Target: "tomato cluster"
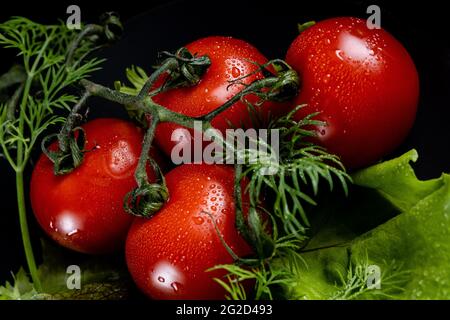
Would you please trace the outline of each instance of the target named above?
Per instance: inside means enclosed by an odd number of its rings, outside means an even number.
[[[158,299],[222,299],[225,290],[212,279],[224,275],[220,271],[209,272],[205,270],[220,264],[232,263],[233,259],[223,245],[222,239],[241,257],[252,254],[252,250],[235,228],[234,170],[226,165],[187,164],[174,168],[165,177],[170,198],[152,218],[134,218],[124,212],[123,203],[125,195],[136,186],[134,174],[141,151],[143,135],[142,130],[130,122],[114,119],[97,119],[84,125],[87,141],[84,162],[70,174],[54,176],[52,162],[43,154],[37,163],[31,179],[31,198],[33,210],[40,225],[55,241],[70,249],[93,254],[112,252],[125,246],[127,263],[131,274],[140,289],[150,297]],[[336,18],[319,22],[302,33],[292,42],[285,60],[299,75],[301,82],[299,94],[288,104],[266,102],[258,109],[263,118],[282,115],[300,104],[307,104],[294,115],[297,120],[314,112],[319,112],[317,117],[325,122],[324,126],[313,128],[318,132],[315,141],[341,157],[348,168],[362,167],[377,161],[395,148],[406,136],[413,123],[417,105],[419,88],[417,72],[411,58],[399,42],[383,29],[367,29],[365,21],[354,18]],[[169,109],[186,115],[198,117],[216,109],[252,82],[263,77],[258,68],[268,60],[255,48],[247,42],[227,37],[209,37],[189,43],[186,48],[195,54],[208,55],[212,64],[196,86],[178,88],[156,95],[153,100]],[[245,102],[239,100],[230,108],[213,119],[212,125],[222,131],[230,127],[253,126]],[[156,141],[159,147],[166,155],[170,155],[174,143],[170,135],[178,126],[167,122],[157,126]],[[246,101],[255,102],[258,97],[249,95]],[[152,157],[158,159],[158,151],[152,150]],[[154,179],[154,174],[149,170],[150,179]],[[232,80],[241,81],[230,86]]]

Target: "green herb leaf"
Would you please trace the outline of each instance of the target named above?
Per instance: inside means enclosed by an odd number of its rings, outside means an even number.
[[[67,48],[76,36],[76,31],[70,30],[62,23],[58,25],[42,25],[22,17],[14,17],[0,25],[0,46],[17,50],[22,60],[23,71],[15,77],[16,82],[1,83],[3,87],[10,84],[22,83],[20,95],[8,103],[0,104],[0,144],[2,152],[16,171],[23,171],[32,150],[40,135],[50,126],[65,121],[64,117],[58,115],[58,110],[70,110],[71,106],[77,101],[77,97],[67,93],[67,88],[84,78],[97,69],[103,60],[96,58],[85,59],[86,55],[95,48],[92,42],[86,41],[80,44],[74,54],[74,63],[70,66],[66,65]]]
[[[337,224],[323,228],[311,242],[302,257],[306,260],[307,267],[292,268],[292,283],[288,286],[289,298],[314,298],[319,299],[342,298],[360,299],[365,298],[446,299],[450,298],[450,227],[448,221],[450,214],[450,175],[444,174],[438,179],[423,181],[417,179],[409,163],[417,160],[417,153],[413,150],[400,157],[360,171],[353,175],[354,183],[363,187],[359,192],[371,194],[373,207],[362,206],[352,208],[347,206],[347,220],[358,219],[360,223],[344,226]],[[366,268],[370,265],[378,266],[381,271],[381,288],[368,290]],[[360,235],[361,230],[367,231],[368,226],[361,223],[361,217],[369,217],[367,225],[373,225],[374,221],[370,219],[371,215],[378,217],[378,221],[388,220],[371,230]],[[329,245],[333,240],[335,244],[330,248],[316,249],[323,243]],[[356,268],[360,270],[354,282],[347,280],[354,278]],[[384,207],[385,212],[380,214],[377,209]],[[387,207],[384,198],[394,206]],[[357,206],[361,204],[354,201],[353,206]],[[373,195],[375,189],[379,197]]]
[[[319,183],[327,183],[330,190],[334,189],[335,179],[347,194],[347,184],[351,179],[338,157],[329,153],[324,149],[311,143],[307,139],[316,135],[309,127],[324,124],[314,118],[317,114],[312,114],[299,121],[293,120],[293,115],[305,105],[300,105],[285,116],[275,120],[269,125],[269,129],[277,129],[279,133],[279,158],[274,162],[272,155],[276,153],[267,146],[268,152],[267,161],[263,161],[262,157],[256,162],[246,161],[247,165],[244,172],[250,179],[249,188],[250,202],[254,206],[259,202],[264,189],[269,190],[274,196],[273,206],[269,210],[281,224],[286,235],[297,234],[302,238],[310,225],[305,209],[306,205],[316,205],[316,201],[312,197],[317,196],[319,189]],[[275,174],[261,174],[262,170],[271,169]]]
[[[411,150],[398,158],[394,160],[385,162],[362,170],[352,175],[355,184],[361,186],[374,189],[381,193],[381,195],[387,199],[401,211],[406,211],[410,209],[421,200],[440,188],[445,182],[443,177],[424,181],[418,180],[409,162],[416,162],[418,158],[418,154],[415,150]]]
[[[36,298],[37,293],[23,268],[20,268],[18,272],[13,276],[14,280],[13,284],[6,282],[5,286],[0,286],[0,300],[28,300]]]

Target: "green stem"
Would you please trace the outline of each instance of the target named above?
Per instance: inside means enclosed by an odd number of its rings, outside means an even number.
[[[42,292],[42,287],[40,281],[34,256],[29,233],[26,212],[25,201],[23,181],[23,171],[20,170],[16,172],[16,182],[17,200],[21,233],[26,259],[29,271],[35,288],[38,292]]]
[[[143,144],[141,152],[140,157],[135,174],[135,178],[137,183],[139,187],[148,182],[147,170],[146,169],[148,163],[150,151],[155,133],[156,127],[159,121],[159,119],[153,115],[151,121],[149,128],[148,128],[143,140]]]
[[[4,74],[0,76],[0,90],[3,90],[9,87],[17,84],[22,83],[25,81],[27,76],[25,72],[23,67],[16,65],[14,65],[9,71]]]
[[[64,152],[68,152],[70,145],[70,136],[73,129],[76,121],[79,117],[79,113],[81,109],[85,104],[90,95],[89,91],[85,91],[76,105],[74,106],[66,120],[58,135],[59,145],[60,150]]]
[[[27,150],[24,150],[24,143],[18,140],[17,145],[16,179],[17,204],[18,202],[19,219],[22,239],[24,247],[26,259],[29,271],[35,288],[38,292],[42,291],[40,280],[38,276],[36,264],[30,239],[27,221],[23,182],[23,173],[29,154],[27,154]],[[25,110],[33,79],[37,68],[44,52],[50,42],[50,37],[48,37],[44,43],[37,56],[30,71],[28,71],[28,75],[25,84],[20,105],[19,128],[19,132],[24,132],[24,128]]]
[[[234,96],[222,105],[214,110],[203,116],[199,117],[199,120],[210,121],[219,114],[229,108],[247,94],[256,92],[264,88],[268,88],[276,84],[278,80],[275,76],[270,78],[265,78],[260,80],[256,80]]]
[[[132,105],[137,109],[150,114],[158,119],[158,122],[171,122],[183,126],[187,128],[194,129],[194,121],[202,121],[202,131],[204,132],[209,129],[214,129],[210,122],[203,119],[198,119],[179,113],[170,110],[165,107],[154,102],[151,97],[147,96],[143,97],[142,100],[137,100],[137,97],[116,91],[84,79],[80,82],[85,88],[89,94],[114,102],[124,105]],[[215,142],[233,150],[234,150],[234,145],[230,145],[228,141],[220,137],[216,138]],[[260,86],[272,84],[272,80],[263,82],[264,78],[256,85],[251,87],[252,90]],[[222,112],[233,105],[230,103],[226,103],[220,108]],[[239,98],[233,97],[233,101],[237,101],[241,96],[250,92],[247,90],[243,93],[239,93]]]
[[[66,65],[69,69],[71,66],[72,68],[74,55],[82,40],[91,35],[96,34],[100,34],[102,33],[104,29],[103,27],[98,25],[90,24],[85,27],[71,43],[67,52],[68,52],[66,58]]]
[[[250,236],[249,231],[245,223],[245,219],[243,213],[242,198],[241,185],[242,165],[236,163],[234,166],[235,171],[234,178],[234,187],[235,209],[235,224],[236,228],[248,243],[250,243]]]
[[[155,70],[143,86],[137,96],[137,99],[140,100],[144,99],[148,94],[150,90],[154,84],[160,77],[163,74],[168,71],[175,69],[178,65],[178,61],[174,58],[169,58],[156,70]]]

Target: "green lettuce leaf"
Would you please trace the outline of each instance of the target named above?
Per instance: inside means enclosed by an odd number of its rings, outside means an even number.
[[[326,224],[320,224],[318,230],[302,254],[305,263],[291,264],[281,261],[280,265],[291,266],[292,282],[286,289],[290,299],[367,299],[371,298],[416,299],[450,299],[450,176],[444,173],[440,178],[424,181],[418,180],[410,164],[418,159],[417,151],[413,150],[400,157],[362,170],[352,175],[355,184],[354,197],[337,206],[335,201],[329,201],[332,205],[319,209],[318,216],[326,216]],[[380,269],[380,288],[371,287],[370,270],[374,266]]]

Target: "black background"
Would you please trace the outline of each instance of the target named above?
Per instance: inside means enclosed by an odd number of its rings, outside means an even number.
[[[450,172],[450,148],[448,125],[450,110],[450,41],[447,12],[444,4],[437,1],[398,1],[391,3],[380,1],[301,1],[297,0],[255,1],[179,1],[173,2],[128,0],[118,3],[92,1],[36,1],[32,3],[15,2],[1,3],[0,22],[14,15],[25,16],[40,22],[52,23],[59,19],[67,19],[66,9],[69,4],[77,4],[81,7],[82,21],[94,23],[103,11],[118,11],[126,25],[123,41],[101,53],[110,59],[103,65],[104,69],[95,76],[96,81],[110,85],[117,79],[123,79],[124,68],[136,63],[148,70],[154,63],[158,51],[175,49],[199,37],[216,34],[226,34],[248,40],[270,58],[283,57],[290,42],[296,35],[296,22],[322,19],[334,16],[347,15],[367,17],[366,9],[369,4],[379,4],[382,12],[382,26],[403,43],[413,58],[419,71],[421,84],[421,99],[416,123],[409,137],[393,155],[399,154],[414,147],[419,151],[420,159],[416,167],[418,176],[422,178],[438,177],[442,171]],[[0,283],[10,277],[10,271],[16,271],[20,265],[25,265],[21,243],[15,197],[15,184],[13,172],[4,160],[0,159]],[[93,117],[120,113],[119,109],[98,101],[98,108],[92,112]],[[15,56],[9,52],[1,49],[0,72],[6,72]],[[37,239],[43,235],[35,223],[29,207],[28,211],[33,240],[37,243]],[[151,14],[135,18],[150,10]]]

